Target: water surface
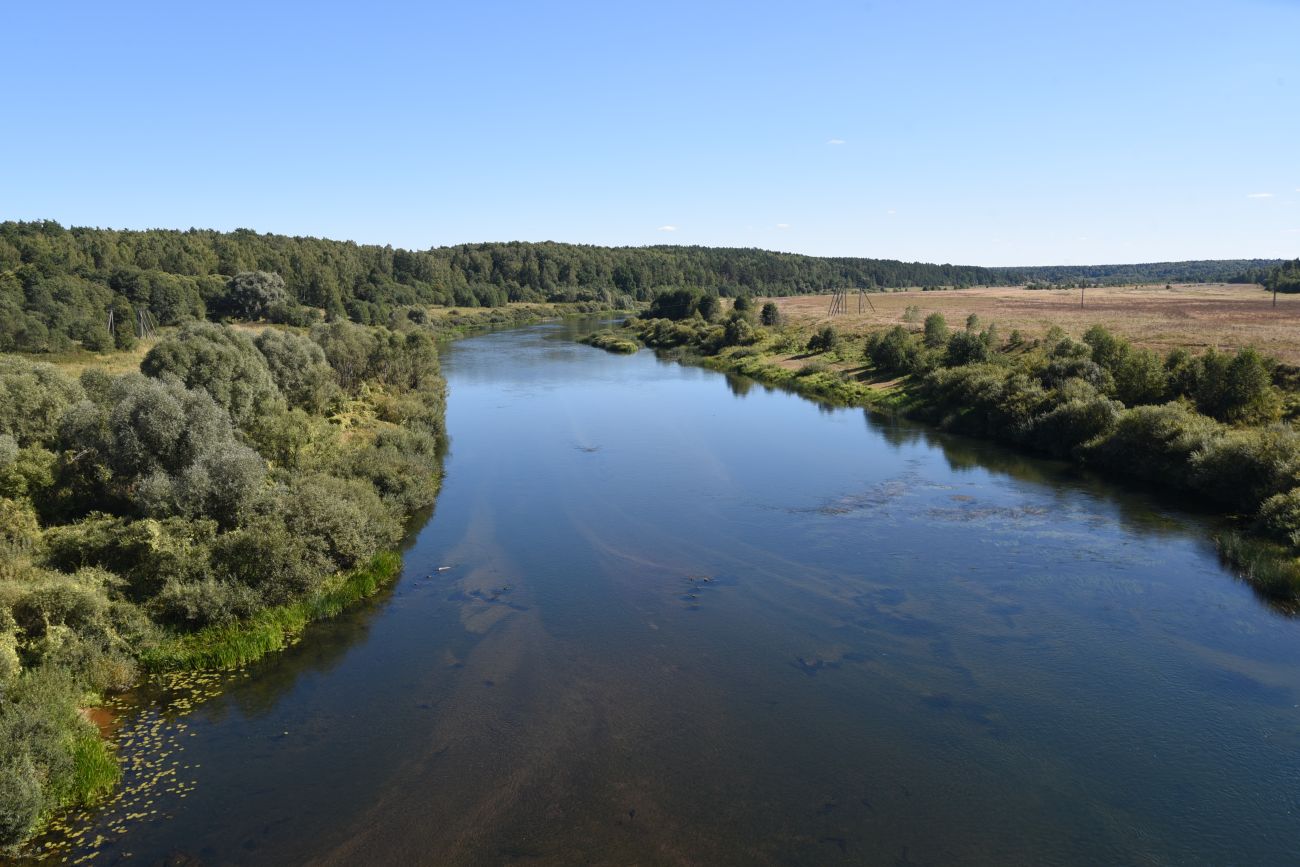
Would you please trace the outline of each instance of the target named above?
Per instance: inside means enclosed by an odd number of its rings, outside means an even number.
[[[218,695],[170,722],[183,786],[153,795],[145,818],[97,820],[107,838],[95,863],[780,864],[1286,864],[1300,862],[1300,623],[1273,612],[1218,564],[1208,519],[994,446],[817,405],[749,382],[640,355],[620,357],[568,342],[567,326],[551,325],[474,337],[451,345],[444,356],[452,443],[437,511],[411,541],[401,582],[377,600],[311,630],[303,644],[256,666]]]

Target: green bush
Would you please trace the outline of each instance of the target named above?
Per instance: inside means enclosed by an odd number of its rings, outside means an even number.
[[[829,352],[837,346],[839,341],[839,334],[832,325],[824,325],[809,338],[807,345],[807,351],[813,353]]]
[[[1114,430],[1123,409],[1121,404],[1100,394],[1087,382],[1077,379],[1065,381],[1055,395],[1056,404],[1033,420],[1031,442],[1038,449],[1060,457],[1072,456],[1078,448],[1086,443],[1106,437]]]
[[[941,314],[936,312],[927,316],[924,322],[924,344],[930,348],[937,348],[945,346],[949,337],[949,331],[945,317]]]
[[[904,326],[895,326],[885,331],[877,331],[870,334],[866,341],[866,354],[876,368],[884,372],[895,373],[909,373],[917,371],[921,365],[922,348],[918,340]]]
[[[257,590],[244,584],[206,577],[195,580],[171,579],[151,601],[150,610],[159,622],[190,631],[217,624],[230,624],[252,617],[262,606],[262,599]]]
[[[1169,378],[1161,359],[1153,352],[1144,349],[1127,352],[1110,371],[1114,380],[1115,396],[1127,406],[1161,403],[1169,398]]]
[[[1134,407],[1121,413],[1113,431],[1109,435],[1091,445],[1086,453],[1087,461],[1130,477],[1159,482],[1177,488],[1194,488],[1192,456],[1223,435],[1223,428],[1214,420],[1199,414],[1182,402],[1174,402],[1162,405]]]
[[[1258,524],[1261,530],[1279,541],[1287,543],[1296,549],[1300,549],[1300,488],[1293,488],[1283,493],[1276,494],[1264,501],[1258,512]]]
[[[944,365],[951,367],[984,362],[990,359],[991,353],[988,344],[980,334],[971,330],[953,333],[947,342],[944,360]]]
[[[53,441],[64,411],[84,397],[80,384],[67,376],[51,364],[10,356],[0,356],[0,434],[11,436],[18,446],[47,445]]]
[[[1208,496],[1237,510],[1253,513],[1263,501],[1290,490],[1300,483],[1300,436],[1287,425],[1260,429],[1230,430],[1210,442],[1191,456],[1195,487]]]

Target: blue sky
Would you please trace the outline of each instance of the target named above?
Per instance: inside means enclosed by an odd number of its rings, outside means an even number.
[[[853,255],[974,264],[1063,264],[1300,255],[1300,1],[1071,2],[541,3],[68,3],[48,0],[6,8],[0,71],[6,84],[0,138],[0,217],[115,227],[234,227],[416,247],[486,240],[552,240],[615,245],[669,243],[754,246],[824,255]]]

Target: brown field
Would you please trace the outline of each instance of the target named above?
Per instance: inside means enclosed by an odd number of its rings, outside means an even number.
[[[1082,309],[1079,290],[1029,290],[1017,287],[1000,287],[924,292],[919,290],[866,294],[861,315],[856,294],[847,296],[850,313],[829,317],[830,296],[800,296],[774,299],[791,323],[806,325],[830,322],[843,332],[858,333],[904,322],[905,308],[916,305],[922,317],[936,311],[945,315],[950,327],[962,327],[970,313],[976,313],[984,324],[995,323],[1004,338],[1017,328],[1027,338],[1041,337],[1054,324],[1077,338],[1093,324],[1101,324],[1138,346],[1164,353],[1181,346],[1197,353],[1210,346],[1231,351],[1248,345],[1289,364],[1300,364],[1300,296],[1279,295],[1275,309],[1270,294],[1259,286],[1230,284],[1195,284],[1191,285],[1087,288]]]

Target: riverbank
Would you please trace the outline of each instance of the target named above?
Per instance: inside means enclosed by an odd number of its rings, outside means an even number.
[[[837,319],[786,321],[755,328],[752,310],[734,311],[722,321],[637,319],[594,345],[632,337],[666,355],[721,372],[741,375],[835,406],[858,406],[909,416],[947,430],[995,440],[1081,465],[1121,480],[1136,480],[1213,503],[1238,527],[1218,540],[1220,553],[1240,577],[1281,609],[1300,610],[1300,439],[1289,421],[1300,407],[1300,396],[1290,389],[1295,371],[1247,348],[1230,355],[1210,350],[1198,356],[1180,349],[1163,356],[1132,345],[1097,324],[1074,337],[1056,326],[1031,339],[1017,329],[1003,335],[997,324],[971,314],[964,328],[949,328],[942,315],[908,304],[890,327],[859,324],[857,331],[840,331]],[[774,304],[763,314],[773,320],[783,318]]]

